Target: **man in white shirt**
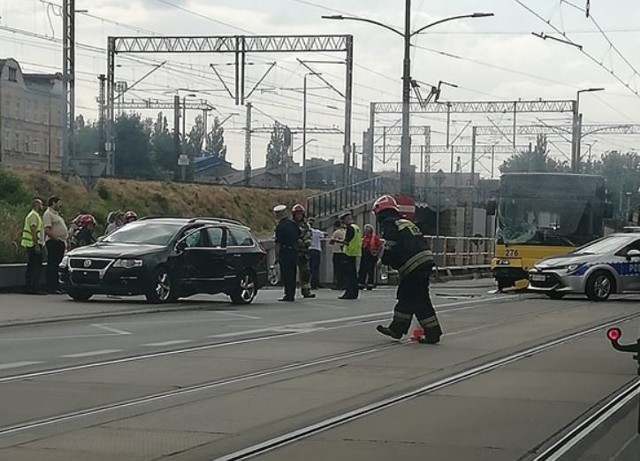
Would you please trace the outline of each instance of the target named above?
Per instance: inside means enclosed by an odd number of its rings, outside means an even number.
[[[310,268],[311,275],[310,280],[311,289],[314,290],[321,288],[320,283],[320,268],[322,248],[321,245],[321,239],[326,235],[321,230],[314,228],[315,220],[314,218],[309,218],[308,221],[312,234],[312,240],[309,248]]]
[[[64,256],[66,249],[66,242],[68,235],[68,230],[65,222],[59,213],[62,203],[61,199],[55,196],[48,198],[48,207],[43,216],[43,225],[46,238],[47,260],[47,264],[46,275],[49,293],[60,294],[59,286],[58,267]]]

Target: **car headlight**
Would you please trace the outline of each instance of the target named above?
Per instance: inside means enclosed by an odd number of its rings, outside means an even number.
[[[114,264],[113,267],[130,269],[131,268],[142,267],[143,265],[143,261],[138,259],[117,259]]]
[[[567,272],[573,272],[575,271],[583,265],[581,264],[572,264],[567,266]]]
[[[68,266],[69,261],[69,257],[68,256],[64,256],[61,261],[59,265],[59,268],[66,269]]]

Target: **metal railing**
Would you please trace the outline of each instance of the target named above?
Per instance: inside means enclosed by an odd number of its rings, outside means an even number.
[[[458,267],[486,266],[490,264],[495,252],[495,238],[468,237],[424,236],[428,243],[433,253],[437,266],[445,268]]]
[[[320,217],[338,213],[341,211],[350,209],[368,202],[373,202],[382,192],[383,185],[381,177],[376,177],[347,186],[307,198],[307,207],[308,215],[312,217]]]

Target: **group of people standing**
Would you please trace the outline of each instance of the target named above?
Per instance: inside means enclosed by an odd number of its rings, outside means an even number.
[[[432,254],[418,227],[412,222],[401,215],[397,203],[393,197],[386,195],[379,198],[373,205],[373,212],[376,216],[378,226],[382,231],[382,239],[377,235],[372,225],[366,224],[363,236],[350,211],[341,215],[335,225],[330,241],[334,248],[333,257],[334,271],[339,288],[346,289],[340,299],[357,299],[360,287],[371,288],[375,285],[375,268],[380,254],[382,263],[398,271],[400,282],[397,291],[397,299],[392,320],[388,326],[380,325],[376,326],[377,332],[395,339],[400,339],[409,332],[414,315],[425,334],[419,338],[419,343],[434,344],[439,342],[443,333],[430,297],[429,288],[431,271],[435,265]],[[287,215],[287,206],[279,205],[274,208],[278,222],[275,233],[276,249],[276,263],[280,264],[285,293],[281,301],[294,302],[296,287],[296,267],[299,271],[302,294],[305,298],[316,297],[311,291],[309,264],[312,242],[317,234],[319,243],[321,231],[315,235],[306,218],[304,207],[298,204],[292,208],[292,220]],[[356,271],[356,262],[360,257],[360,272]],[[319,244],[313,250],[321,252]]]
[[[46,210],[43,201],[40,197],[33,197],[32,206],[24,221],[20,244],[27,254],[27,265],[25,279],[25,292],[31,294],[60,294],[58,274],[58,268],[67,250],[96,243],[94,233],[97,222],[94,216],[90,214],[81,214],[75,217],[68,226],[61,214],[62,200],[56,196],[52,196],[47,201]],[[125,212],[111,212],[107,222],[105,236],[116,230],[129,222],[137,220],[137,214],[133,211]],[[46,257],[47,266],[45,274],[46,290],[41,290],[40,285],[43,263]]]

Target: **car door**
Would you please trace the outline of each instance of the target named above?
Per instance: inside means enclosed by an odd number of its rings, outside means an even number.
[[[229,227],[227,230],[228,234],[227,273],[227,284],[234,286],[240,276],[245,269],[250,267],[254,269],[255,263],[252,258],[254,252],[252,251],[255,244],[249,232],[244,229],[240,228]]]
[[[621,286],[619,291],[640,291],[640,258],[636,257],[627,260],[627,253],[631,250],[640,250],[640,237],[616,253],[617,264],[619,268],[618,271],[620,275],[619,278]]]
[[[180,250],[182,253],[179,258],[178,271],[185,286],[190,287],[192,292],[203,293],[218,293],[224,283],[226,250],[224,244],[225,233],[223,228],[219,227],[207,226],[189,233],[183,238]]]

